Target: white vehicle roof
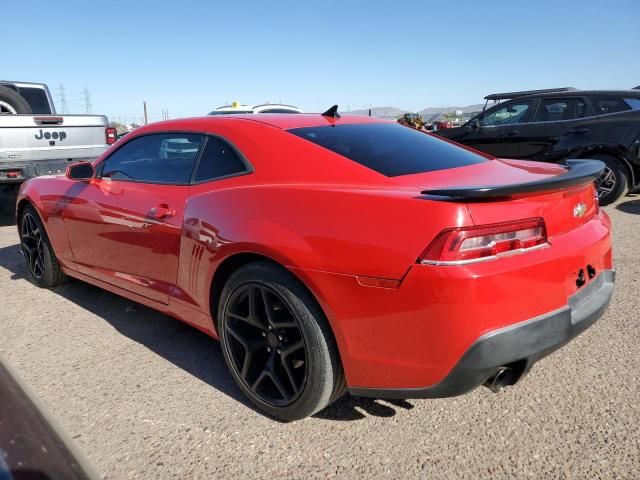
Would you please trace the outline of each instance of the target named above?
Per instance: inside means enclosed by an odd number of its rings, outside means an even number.
[[[273,113],[303,113],[301,109],[290,105],[280,104],[243,105],[238,102],[234,102],[233,104],[220,107],[209,113],[209,115],[234,114]]]

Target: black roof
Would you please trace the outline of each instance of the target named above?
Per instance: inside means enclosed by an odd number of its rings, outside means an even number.
[[[606,96],[617,96],[624,95],[636,98],[640,98],[640,89],[637,87],[633,89],[625,90],[581,90],[570,87],[560,88],[539,90],[535,90],[516,92],[491,94],[485,97],[486,100],[507,100],[515,98],[524,97],[553,96],[561,92],[563,96],[599,95]]]
[[[496,93],[485,96],[485,100],[503,100],[508,99],[535,94],[539,94],[560,92],[575,91],[576,89],[572,87],[560,87],[562,88],[557,88],[537,90],[520,91],[514,92]]]

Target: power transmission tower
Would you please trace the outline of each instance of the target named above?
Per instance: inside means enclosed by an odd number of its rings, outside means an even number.
[[[60,106],[61,104],[61,109],[63,114],[66,114],[68,109],[66,98],[65,89],[63,84],[60,84],[58,88],[59,94],[58,93],[59,101]]]
[[[85,113],[88,114],[92,112],[92,106],[91,101],[90,94],[89,90],[85,87],[82,94],[85,107]]]

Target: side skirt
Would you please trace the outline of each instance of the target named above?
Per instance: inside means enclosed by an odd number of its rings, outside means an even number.
[[[170,297],[168,305],[148,298],[77,271],[63,266],[62,271],[69,276],[95,286],[153,309],[183,322],[199,330],[216,339],[218,338],[213,327],[213,319],[209,316],[180,302],[178,305]]]

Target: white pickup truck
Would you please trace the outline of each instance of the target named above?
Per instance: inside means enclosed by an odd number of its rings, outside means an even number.
[[[63,173],[70,162],[95,159],[117,140],[115,129],[108,126],[107,117],[102,115],[57,115],[48,87],[44,84],[21,82],[0,81],[0,197],[13,194],[21,182],[34,176]],[[4,199],[0,198],[0,202],[5,203]]]

